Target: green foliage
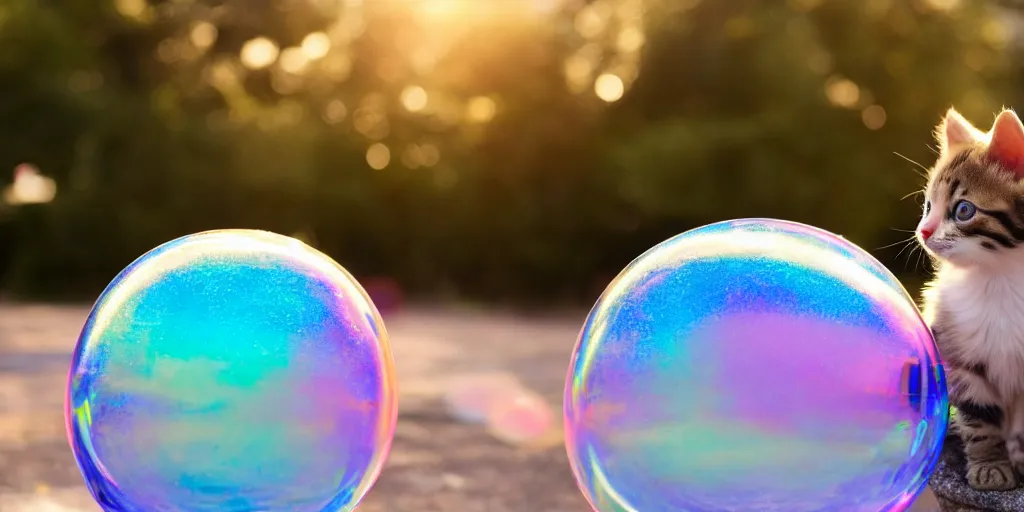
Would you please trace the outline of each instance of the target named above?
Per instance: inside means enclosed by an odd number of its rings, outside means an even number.
[[[932,128],[952,104],[980,124],[1015,99],[1021,60],[1000,27],[1006,17],[991,1],[962,2],[952,11],[940,11],[924,0],[811,0],[647,1],[644,17],[646,41],[631,79],[629,55],[615,49],[623,27],[584,38],[578,32],[581,8],[603,13],[629,10],[627,0],[571,3],[542,19],[509,21],[511,14],[444,25],[419,25],[414,15],[383,1],[378,10],[350,11],[340,2],[76,1],[55,6],[32,0],[8,0],[0,11],[0,170],[30,161],[58,182],[56,199],[48,205],[0,206],[0,272],[8,289],[20,294],[52,297],[95,293],[131,260],[160,243],[194,231],[229,227],[261,228],[302,237],[330,254],[359,276],[391,275],[415,292],[454,292],[480,298],[589,300],[623,265],[655,242],[703,223],[746,216],[781,217],[831,229],[870,249],[896,242],[915,224],[919,205],[901,197],[920,188],[922,179],[896,152],[929,165]],[[286,47],[321,29],[333,35],[335,47],[311,71],[292,76],[276,67],[246,71],[238,62],[245,42],[263,35]],[[567,61],[585,54],[602,69],[627,77],[622,100],[605,105],[592,92],[567,86]],[[426,112],[408,112],[399,100],[408,85],[424,85],[431,98]],[[460,113],[478,96],[494,99],[494,119],[465,121]],[[378,142],[390,148],[391,162],[381,171],[368,166],[367,148]],[[199,24],[215,25],[217,38],[207,50],[191,47]],[[875,252],[898,272],[908,267],[895,250]],[[429,49],[435,58],[426,73],[416,57]]]

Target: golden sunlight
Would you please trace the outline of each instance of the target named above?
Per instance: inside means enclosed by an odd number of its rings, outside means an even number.
[[[562,0],[504,0],[500,1],[488,0],[420,0],[408,3],[413,5],[414,12],[421,21],[433,24],[459,25],[464,26],[469,23],[482,21],[503,23],[512,20],[521,21],[525,18],[548,15],[555,10]]]

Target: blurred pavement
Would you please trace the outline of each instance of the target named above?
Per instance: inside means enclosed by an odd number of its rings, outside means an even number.
[[[479,426],[456,422],[445,412],[440,400],[449,378],[483,372],[510,372],[550,401],[560,422],[561,391],[570,353],[584,315],[555,319],[521,318],[507,315],[417,309],[386,315],[387,328],[393,342],[400,390],[400,414],[394,446],[382,476],[358,511],[363,512],[585,512],[588,508],[575,486],[558,432],[530,446],[514,446],[499,441]],[[86,307],[0,304],[0,512],[97,512],[74,463],[63,429],[62,402],[69,355],[88,311]],[[937,511],[931,496],[923,497],[911,512]]]

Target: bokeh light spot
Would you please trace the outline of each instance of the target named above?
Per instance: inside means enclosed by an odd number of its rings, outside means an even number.
[[[432,143],[424,143],[419,146],[419,153],[420,163],[425,167],[433,167],[440,161],[440,150],[438,146]]]
[[[203,21],[195,23],[190,31],[189,36],[190,40],[195,47],[202,49],[206,49],[213,45],[217,38],[218,34],[217,28],[213,24]]]
[[[574,25],[577,32],[585,38],[591,39],[595,38],[601,34],[606,26],[607,20],[603,7],[604,3],[599,1],[580,10],[575,17]]]
[[[343,101],[339,99],[329,101],[325,108],[323,116],[325,121],[330,124],[338,124],[346,118],[348,111]]]
[[[381,170],[385,168],[389,165],[391,158],[391,153],[389,148],[383,143],[375,143],[368,148],[366,154],[366,161],[371,168],[375,170]]]
[[[14,180],[12,184],[4,188],[1,198],[3,202],[9,205],[38,204],[51,202],[55,197],[57,189],[56,182],[52,179],[42,174],[38,167],[29,163],[23,163],[14,168]]]
[[[310,60],[317,60],[326,56],[330,50],[331,46],[331,41],[328,35],[323,32],[314,32],[307,35],[303,40],[301,44],[301,49],[306,58]]]
[[[885,125],[887,118],[887,114],[884,108],[879,105],[870,105],[862,111],[862,121],[867,128],[871,130],[877,130],[881,128]]]
[[[466,114],[469,121],[477,123],[483,123],[489,121],[495,116],[497,107],[494,100],[485,96],[479,96],[473,98],[468,102]]]
[[[411,85],[403,89],[400,96],[400,100],[403,106],[410,112],[418,112],[426,108],[428,101],[428,94],[421,86]]]
[[[860,88],[853,82],[847,79],[838,77],[832,77],[826,83],[825,91],[828,98],[831,103],[837,106],[845,108],[851,108],[856,106],[861,97]]]
[[[645,44],[645,37],[643,32],[638,26],[628,26],[621,31],[617,39],[617,45],[619,50],[623,52],[630,53],[638,51]]]
[[[936,11],[947,12],[953,11],[961,6],[963,0],[925,0],[925,5]]]
[[[148,7],[145,0],[115,0],[114,3],[115,10],[120,14],[126,18],[137,20],[142,20],[145,18],[148,11]]]
[[[281,69],[289,73],[296,74],[300,73],[305,70],[309,63],[309,60],[305,53],[298,47],[289,47],[282,51],[278,60]]]
[[[624,85],[621,78],[613,74],[601,74],[595,81],[594,89],[597,96],[602,100],[606,102],[614,102],[620,99],[624,93]]]
[[[262,69],[267,67],[274,63],[278,57],[279,53],[279,46],[273,41],[265,37],[257,37],[246,42],[242,47],[240,53],[240,59],[243,65],[251,69]]]

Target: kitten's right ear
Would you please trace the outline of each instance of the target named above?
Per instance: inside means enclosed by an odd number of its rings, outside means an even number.
[[[937,141],[940,145],[940,152],[944,154],[953,149],[966,145],[971,145],[983,140],[986,136],[975,127],[953,108],[949,108],[942,122],[936,129],[936,137]]]

